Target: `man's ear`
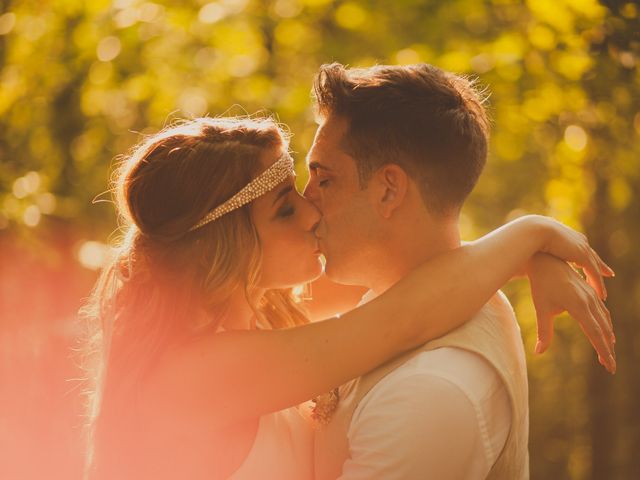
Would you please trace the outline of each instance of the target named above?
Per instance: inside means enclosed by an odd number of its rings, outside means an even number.
[[[398,165],[393,163],[389,163],[381,167],[374,175],[374,179],[376,183],[376,187],[374,191],[376,207],[383,218],[390,218],[393,213],[402,203],[407,195],[409,178],[405,170]]]

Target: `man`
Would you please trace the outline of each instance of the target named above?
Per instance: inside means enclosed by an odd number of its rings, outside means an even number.
[[[479,95],[470,81],[428,65],[388,66],[349,70],[338,64],[322,66],[314,86],[320,123],[308,160],[310,178],[304,194],[320,208],[323,217],[316,231],[325,257],[327,277],[339,283],[369,287],[365,302],[386,290],[416,266],[430,258],[460,245],[458,218],[462,204],[475,185],[486,161],[489,124]],[[330,423],[318,430],[316,441],[316,479],[371,479],[528,478],[528,396],[524,351],[513,313],[504,296],[497,295],[464,327],[340,388],[339,403]]]

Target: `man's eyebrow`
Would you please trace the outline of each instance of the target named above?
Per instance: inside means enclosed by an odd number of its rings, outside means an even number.
[[[330,168],[324,165],[323,165],[316,161],[311,161],[308,165],[309,170],[322,170],[327,172],[331,172]]]
[[[272,204],[272,206],[276,204],[282,197],[286,195],[293,190],[293,185],[289,184],[289,185],[284,186],[277,194]]]

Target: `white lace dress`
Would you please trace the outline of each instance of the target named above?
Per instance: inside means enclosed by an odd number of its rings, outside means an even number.
[[[261,416],[254,444],[242,465],[230,476],[228,480],[311,480],[313,468],[312,458],[313,444],[313,433],[310,425],[296,407]]]

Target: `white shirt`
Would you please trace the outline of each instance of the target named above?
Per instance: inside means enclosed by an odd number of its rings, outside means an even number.
[[[511,413],[508,393],[505,386],[489,363],[477,354],[461,349],[448,347],[424,352],[411,359],[379,381],[362,400],[355,411],[347,434],[350,446],[350,457],[344,464],[341,480],[379,479],[392,480],[435,479],[439,480],[458,479],[481,479],[486,477],[505,444],[511,422]]]

